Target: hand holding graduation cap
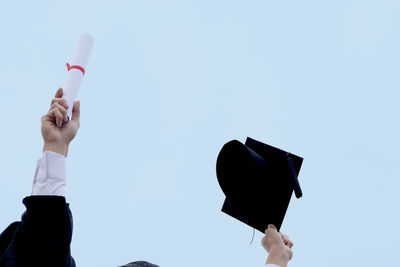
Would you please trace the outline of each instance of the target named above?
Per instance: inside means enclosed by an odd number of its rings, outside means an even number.
[[[276,227],[272,224],[270,224],[265,232],[265,235],[261,241],[262,245],[266,250],[269,254],[266,264],[274,264],[278,265],[282,267],[286,267],[288,262],[293,257],[293,253],[291,249],[293,247],[293,243],[288,236],[278,232]]]
[[[221,211],[262,232],[265,232],[265,236],[262,240],[262,244],[269,254],[267,263],[277,264],[281,267],[285,267],[293,255],[291,248],[293,244],[286,235],[279,233],[293,190],[298,199],[303,195],[297,178],[302,164],[303,159],[293,154],[271,146],[247,137],[245,145],[235,139],[225,144],[218,155],[216,169],[218,181],[226,197]]]

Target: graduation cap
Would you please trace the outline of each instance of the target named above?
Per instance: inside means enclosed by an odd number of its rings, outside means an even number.
[[[293,191],[298,199],[303,195],[297,178],[302,164],[303,159],[300,157],[250,138],[247,138],[245,145],[236,140],[232,140],[223,146],[217,158],[216,170],[218,181],[226,197],[221,211],[264,233],[269,224],[274,224],[279,231],[281,226]]]

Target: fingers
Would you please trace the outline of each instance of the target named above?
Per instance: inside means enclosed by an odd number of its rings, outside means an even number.
[[[56,108],[60,109],[61,113],[65,116],[64,121],[67,121],[68,119],[67,110],[69,107],[69,106],[66,100],[61,98],[56,98],[58,97],[52,99],[51,104],[49,111],[55,108]],[[57,96],[57,93],[61,91],[62,94],[62,90],[61,88],[57,91],[56,96]]]
[[[56,93],[55,96],[56,97],[52,99],[51,104],[49,111],[50,111],[55,108],[58,108],[63,115],[65,115],[64,121],[67,121],[68,119],[67,113],[66,111],[69,107],[68,103],[66,99],[61,98],[63,94],[63,89],[61,88],[59,88]]]
[[[68,121],[68,117],[67,112],[68,106],[67,102],[63,99],[59,98],[54,98],[52,101],[49,112],[46,114],[47,120],[55,122],[58,127],[62,127],[62,122],[64,121]]]
[[[284,245],[290,248],[292,248],[294,244],[293,243],[290,239],[288,235],[282,234],[284,233],[279,232],[279,234],[281,237],[283,241]],[[267,229],[265,231],[266,237],[269,231],[271,234],[271,231],[275,232],[276,231],[277,233],[277,229],[275,225],[271,224],[269,224]]]
[[[289,238],[289,236],[282,233],[280,233],[281,236],[284,243],[287,247],[291,248],[293,247],[293,243]]]
[[[273,224],[269,224],[267,229],[265,231],[265,235],[261,241],[263,247],[269,252],[271,248],[272,247],[280,244],[281,246],[283,243],[283,242],[279,233],[277,230],[277,229]]]
[[[59,103],[57,102],[55,102],[55,103],[51,105],[50,110],[57,109],[60,111],[63,116],[63,120],[66,121],[68,120],[67,109],[68,108],[66,108]]]
[[[62,98],[53,98],[51,102],[51,105],[55,104],[53,103],[58,103],[64,107],[64,108],[68,109],[69,106],[67,100]]]
[[[79,126],[80,118],[80,101],[76,101],[74,104],[72,112],[72,119],[70,120],[75,121],[78,123]]]
[[[50,110],[47,115],[49,117],[54,121],[55,119],[57,127],[62,127],[62,122],[64,117],[62,113],[58,108],[53,108],[55,109]]]
[[[57,127],[61,127],[63,126],[63,122],[67,122],[68,120],[68,110],[69,106],[67,100],[62,98],[63,94],[63,89],[59,88],[51,102],[50,108],[47,114],[42,117],[42,123],[45,121],[51,122],[55,122]],[[78,122],[79,124],[79,119],[80,109],[79,102],[75,102],[74,105],[73,112],[74,120]]]
[[[63,94],[63,89],[61,88],[59,88],[56,93],[55,96],[55,98],[61,98]]]

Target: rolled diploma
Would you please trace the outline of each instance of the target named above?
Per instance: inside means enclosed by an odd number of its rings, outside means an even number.
[[[94,39],[90,34],[85,34],[80,36],[76,50],[71,62],[67,63],[72,67],[68,71],[67,79],[65,84],[63,88],[63,98],[66,99],[69,107],[67,111],[68,115],[68,120],[71,118],[73,106],[79,90],[84,74],[80,69],[74,68],[74,66],[79,66],[85,70],[94,44]]]

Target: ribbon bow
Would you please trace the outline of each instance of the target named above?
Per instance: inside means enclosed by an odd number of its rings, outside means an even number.
[[[72,65],[72,66],[68,63],[66,63],[67,69],[69,71],[72,69],[76,69],[81,71],[83,74],[84,76],[85,72],[85,69],[82,67],[78,65]]]

